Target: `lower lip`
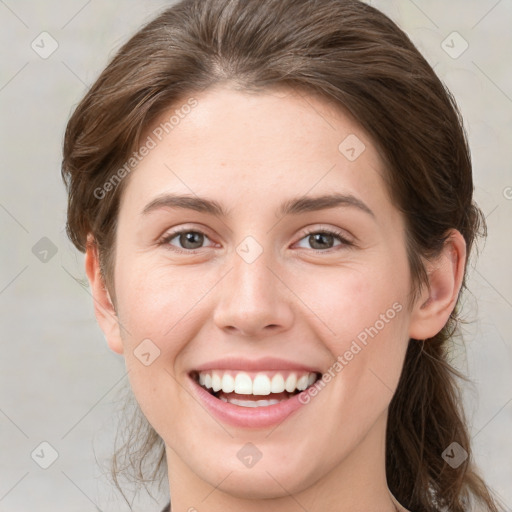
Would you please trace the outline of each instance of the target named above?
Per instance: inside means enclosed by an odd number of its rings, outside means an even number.
[[[282,422],[290,415],[301,408],[304,404],[299,399],[304,391],[295,395],[288,399],[273,405],[257,407],[245,407],[232,404],[221,400],[212,395],[202,387],[191,377],[195,392],[211,413],[217,418],[224,422],[237,427],[248,428],[262,428],[274,426]]]

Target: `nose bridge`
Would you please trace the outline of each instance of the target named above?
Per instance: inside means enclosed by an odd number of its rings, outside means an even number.
[[[275,279],[269,269],[272,263],[271,258],[268,254],[260,254],[254,261],[245,259],[238,253],[233,259],[232,284],[239,301],[244,302],[249,309],[261,308],[264,303],[269,304],[275,297]]]
[[[265,249],[254,237],[246,237],[236,248],[230,261],[231,270],[224,281],[215,310],[214,319],[219,328],[233,330],[246,335],[262,335],[268,331],[276,332],[276,330],[288,327],[292,319],[292,311],[283,285],[270,269],[275,267],[270,247]]]

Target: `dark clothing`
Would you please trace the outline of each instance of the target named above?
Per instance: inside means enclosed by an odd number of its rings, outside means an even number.
[[[170,506],[170,502],[162,511],[163,512],[171,512]]]

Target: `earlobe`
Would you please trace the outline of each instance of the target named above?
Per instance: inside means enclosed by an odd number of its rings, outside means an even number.
[[[421,296],[418,298],[411,314],[411,319],[409,337],[420,340],[431,338],[442,330],[456,305],[464,274],[466,259],[466,246],[464,238],[458,230],[452,229],[441,253],[436,259],[427,263],[427,271],[430,288],[424,287]]]
[[[92,293],[95,315],[99,325],[104,334],[110,349],[119,354],[123,354],[123,348],[118,319],[117,314],[100,270],[100,265],[97,245],[91,235],[89,235],[87,243],[85,258],[85,268]]]

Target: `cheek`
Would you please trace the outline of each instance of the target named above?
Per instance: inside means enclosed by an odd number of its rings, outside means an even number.
[[[366,400],[370,403],[387,401],[398,384],[408,339],[408,315],[406,307],[408,288],[408,276],[398,270],[405,267],[382,261],[382,265],[353,268],[332,269],[332,275],[321,278],[311,276],[303,281],[297,294],[302,297],[315,316],[311,317],[324,335],[322,341],[331,354],[333,362],[332,373],[343,376],[339,379],[334,379],[344,397],[359,397],[357,401]]]
[[[402,317],[404,317],[405,308],[404,303],[407,292],[407,277],[389,268],[359,265],[356,267],[334,268],[324,273],[310,273],[295,281],[297,284],[295,290],[316,317],[321,321],[335,346],[337,342],[342,350],[347,339],[355,338],[378,321],[378,328],[382,327],[381,315],[385,315],[384,321],[386,326],[390,323],[395,323],[396,312],[393,308],[393,303],[399,303],[402,307]]]
[[[203,324],[197,317],[198,311],[198,303],[208,290],[208,282],[197,271],[194,278],[186,279],[180,270],[146,265],[139,262],[130,264],[126,261],[117,270],[118,312],[120,323],[124,326],[123,339],[125,362],[131,387],[142,411],[156,430],[163,424],[169,426],[179,419],[175,410],[181,410],[179,387],[176,383],[176,361],[190,340],[194,339]]]
[[[176,388],[176,377],[180,369],[177,365],[189,342],[198,336],[205,323],[205,298],[218,280],[217,274],[179,267],[170,269],[168,265],[153,265],[149,263],[134,262],[128,263],[126,259],[118,269],[118,286],[119,320],[125,328],[123,332],[123,341],[125,362],[134,394],[144,400],[138,400],[151,417],[151,404],[163,396],[169,396]],[[147,360],[153,360],[147,367]]]

